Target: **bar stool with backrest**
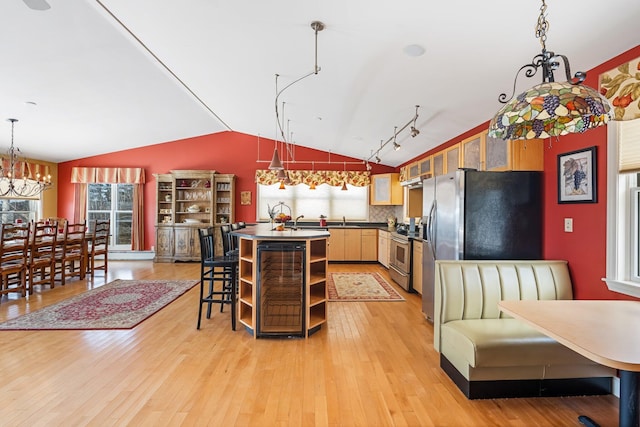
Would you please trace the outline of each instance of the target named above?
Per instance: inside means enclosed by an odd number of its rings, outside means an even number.
[[[93,279],[96,270],[103,270],[106,278],[108,265],[108,248],[110,229],[110,220],[93,220],[90,225],[90,238],[86,240],[88,245],[87,252],[87,271]],[[96,261],[101,260],[100,264],[96,265]]]
[[[232,225],[226,224],[220,226],[220,231],[222,239],[223,253],[229,255],[233,255],[238,256],[237,237],[232,235],[231,232],[240,229],[239,225],[236,223],[230,224]]]
[[[216,256],[215,253],[214,227],[207,228],[198,230],[200,243],[201,262],[200,285],[200,296],[197,329],[200,329],[201,324],[202,308],[204,304],[208,304],[207,311],[207,318],[210,318],[212,304],[217,303],[221,305],[220,310],[222,313],[224,304],[231,304],[231,316],[232,330],[236,330],[236,267],[239,259],[235,256],[229,255]]]
[[[63,232],[56,247],[56,261],[55,259],[56,274],[60,274],[60,281],[63,286],[68,278],[77,277],[80,279],[84,279],[86,271],[86,244],[85,240],[86,226],[86,221],[83,220],[77,223],[73,223],[65,222]]]
[[[22,296],[26,296],[27,284],[26,280],[27,274],[27,257],[30,233],[30,225],[27,223],[18,225],[10,224],[2,224],[0,232],[0,294],[6,294],[12,292],[19,292]]]
[[[57,240],[57,222],[46,222],[38,222],[33,224],[31,240],[28,259],[28,292],[32,295],[34,286],[49,286],[52,290],[55,285],[55,251]]]

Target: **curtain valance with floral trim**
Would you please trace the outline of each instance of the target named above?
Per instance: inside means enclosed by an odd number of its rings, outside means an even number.
[[[94,167],[72,167],[71,183],[117,183],[140,184],[145,184],[145,172],[143,168],[116,168]]]
[[[287,171],[290,181],[290,185],[304,184],[309,185],[313,184],[318,185],[327,183],[331,186],[342,186],[344,182],[351,185],[359,187],[364,187],[370,185],[370,171],[320,171],[298,170]],[[256,170],[256,183],[264,185],[272,185],[280,182],[278,175],[278,171],[272,170]]]

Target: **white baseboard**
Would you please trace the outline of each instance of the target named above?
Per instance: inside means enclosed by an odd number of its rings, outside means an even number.
[[[109,260],[153,260],[155,253],[154,251],[109,251]]]

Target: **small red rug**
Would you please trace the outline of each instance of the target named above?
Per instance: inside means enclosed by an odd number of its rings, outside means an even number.
[[[379,273],[330,273],[328,279],[328,287],[329,301],[404,301],[405,299],[399,294],[395,290]]]
[[[131,329],[176,299],[197,284],[198,280],[182,281],[152,280],[116,280],[112,282],[68,299],[7,321],[0,324],[0,330],[80,330],[103,329]]]

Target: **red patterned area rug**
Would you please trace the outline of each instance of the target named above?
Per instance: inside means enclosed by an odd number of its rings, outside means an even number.
[[[405,299],[393,289],[393,288],[379,273],[329,273],[328,286],[329,301],[404,301]]]
[[[18,317],[0,324],[0,330],[81,330],[104,329],[131,329],[179,297],[199,282],[195,280],[185,281],[150,280],[116,280],[110,283],[52,305]]]

